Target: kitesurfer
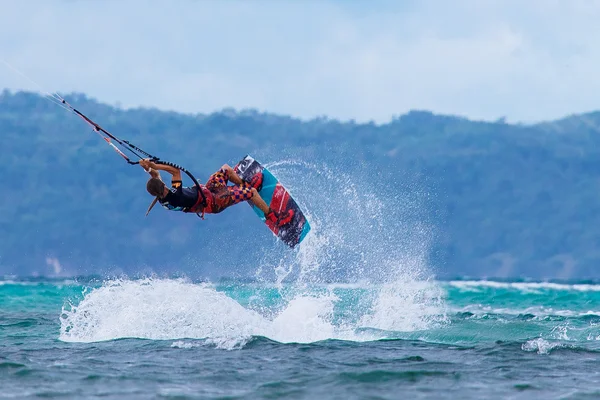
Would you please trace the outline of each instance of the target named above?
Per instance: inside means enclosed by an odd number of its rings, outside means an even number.
[[[156,197],[148,211],[149,212],[157,201],[167,210],[201,214],[210,213],[214,214],[222,212],[226,208],[243,201],[250,201],[264,213],[267,220],[280,227],[291,222],[295,212],[291,209],[280,213],[270,209],[258,192],[257,188],[262,184],[262,175],[258,173],[250,183],[244,182],[237,174],[231,166],[224,164],[218,171],[211,175],[205,185],[189,187],[182,187],[181,170],[173,166],[153,162],[149,159],[143,159],[138,163],[152,176],[147,182],[146,188],[149,194]],[[162,180],[159,171],[164,171],[172,175],[171,188],[168,188]],[[231,181],[234,185],[227,185]]]

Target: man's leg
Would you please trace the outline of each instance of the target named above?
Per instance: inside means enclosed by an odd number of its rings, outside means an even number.
[[[231,182],[237,185],[241,185],[243,183],[242,179],[238,176],[234,169],[227,164],[225,164],[220,168],[225,171],[226,171],[228,177]]]
[[[236,173],[228,165],[224,165],[221,169],[227,174],[230,181],[235,183],[238,179],[240,183],[233,186],[219,185],[227,188],[227,207],[231,206],[244,201],[249,201],[260,209],[265,215],[269,213],[270,208],[262,198],[256,189],[252,187],[247,183],[242,181]],[[223,173],[219,175],[223,178]]]
[[[252,196],[250,200],[252,201],[254,205],[258,207],[265,215],[269,213],[270,212],[270,208],[262,198],[258,192],[255,188],[252,188]]]
[[[262,198],[258,192],[256,188],[252,188],[252,197],[249,199],[265,214],[269,214],[270,209],[266,203]],[[233,183],[237,185],[241,185],[245,183],[237,174],[234,169],[227,164],[225,164],[220,168],[227,173],[229,180]]]
[[[280,227],[292,221],[294,215],[294,211],[290,209],[285,211],[281,213],[277,213],[270,209],[255,188],[252,188],[252,198],[250,199],[256,207],[257,206],[265,215],[266,219],[270,221]]]
[[[267,218],[280,226],[290,222],[294,214],[294,210],[287,210],[283,215],[279,213],[274,213],[262,198],[256,188],[252,187],[251,192],[252,196],[249,200],[264,213]],[[248,185],[248,183],[244,182],[229,165],[226,164],[221,167],[222,170],[226,171],[230,181],[237,185]]]

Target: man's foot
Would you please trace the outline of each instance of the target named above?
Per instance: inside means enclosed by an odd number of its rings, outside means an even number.
[[[263,176],[262,172],[258,172],[252,177],[249,183],[251,187],[256,188],[257,192],[258,191],[262,190]]]
[[[294,210],[290,209],[280,213],[272,210],[267,214],[265,216],[268,221],[272,222],[275,226],[280,227],[290,223],[292,221],[294,214]]]

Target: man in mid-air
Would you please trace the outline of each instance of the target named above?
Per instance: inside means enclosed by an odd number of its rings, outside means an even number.
[[[143,159],[138,163],[152,176],[147,182],[146,188],[149,194],[156,198],[148,210],[148,213],[157,201],[167,210],[201,214],[209,213],[216,214],[233,205],[245,201],[250,201],[264,213],[267,220],[280,227],[291,222],[295,212],[291,209],[281,213],[271,210],[259,194],[257,189],[260,185],[262,177],[257,176],[252,185],[243,181],[229,165],[225,164],[218,171],[211,175],[205,185],[189,187],[182,187],[181,171],[173,166],[155,163],[148,159]],[[172,175],[171,188],[167,187],[160,177],[161,170]],[[227,185],[231,181],[234,185]]]

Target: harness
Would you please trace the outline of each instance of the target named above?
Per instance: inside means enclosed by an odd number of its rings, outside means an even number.
[[[207,198],[204,192],[204,188],[200,185],[196,179],[189,171],[182,167],[176,164],[170,162],[155,160],[154,162],[158,164],[167,165],[178,169],[182,171],[187,174],[194,183],[197,188],[198,192],[198,198],[196,202],[192,207],[182,210],[184,212],[189,213],[193,213],[197,214],[200,218],[204,220],[205,210],[209,204],[208,203]]]
[[[212,196],[208,197],[206,195],[204,192],[206,189],[202,186],[201,186],[195,181],[198,193],[198,198],[195,204],[191,207],[183,209],[182,211],[188,213],[196,213],[200,218],[204,220],[204,215],[207,209],[212,210],[214,204],[212,200]],[[210,197],[211,201],[208,200]]]

